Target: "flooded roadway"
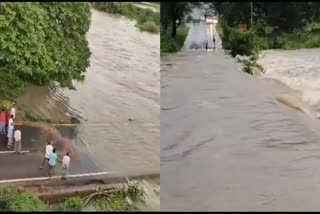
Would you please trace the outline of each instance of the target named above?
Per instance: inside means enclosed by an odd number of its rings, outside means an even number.
[[[303,113],[277,102],[279,95],[297,93],[290,88],[277,80],[253,77],[242,72],[241,65],[221,50],[215,52],[197,51],[190,50],[161,57],[161,206],[161,210],[216,211],[287,211],[291,210],[318,211],[320,207],[317,199],[320,194],[320,123]]]
[[[70,115],[80,118],[82,123],[78,129],[76,143],[79,150],[88,154],[95,162],[101,171],[116,171],[120,172],[133,171],[159,171],[160,160],[159,147],[160,135],[159,124],[160,117],[159,104],[160,96],[159,75],[160,65],[159,58],[160,52],[159,36],[139,31],[132,22],[122,17],[109,15],[92,9],[92,22],[87,36],[92,54],[90,59],[91,65],[87,72],[85,81],[81,83],[75,83],[76,91],[61,90],[53,91],[40,87],[30,87],[25,96],[20,98],[19,102],[23,108],[43,117],[61,121],[69,121]]]

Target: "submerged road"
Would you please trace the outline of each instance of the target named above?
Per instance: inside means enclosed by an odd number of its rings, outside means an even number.
[[[161,201],[161,211],[268,211],[316,211],[320,209],[318,198],[320,194],[320,169],[319,165],[320,137],[319,122],[308,117],[304,114],[281,105],[276,100],[279,95],[285,93],[292,93],[291,89],[275,81],[257,78],[246,74],[241,71],[241,65],[224,53],[221,49],[214,52],[207,52],[202,50],[194,51],[187,45],[183,51],[176,54],[172,54],[161,58]],[[191,37],[185,42],[198,40],[192,36],[197,34],[191,24]],[[203,36],[203,31],[198,33]]]

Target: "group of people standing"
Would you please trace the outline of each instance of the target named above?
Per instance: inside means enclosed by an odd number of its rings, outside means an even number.
[[[0,133],[6,136],[7,141],[7,145],[8,149],[12,149],[14,146],[14,151],[17,153],[21,153],[21,131],[19,126],[15,127],[14,122],[14,120],[16,116],[16,111],[14,106],[13,106],[10,111],[3,109],[2,109],[0,117]]]
[[[19,126],[15,126],[14,121],[16,117],[16,111],[15,107],[12,107],[9,112],[9,110],[2,109],[0,117],[0,133],[4,135],[6,137],[7,141],[7,145],[8,149],[10,149],[14,148],[14,150],[16,154],[21,153],[21,130]],[[41,169],[43,169],[46,165],[48,169],[48,175],[51,176],[52,171],[57,164],[58,158],[57,151],[56,153],[56,148],[53,147],[51,141],[50,141],[46,147],[45,158],[44,156],[43,162],[40,168]],[[70,156],[68,151],[64,156],[62,162],[63,170],[64,170],[62,178],[65,179],[68,174],[68,171],[70,163]]]
[[[57,165],[58,157],[56,150],[57,149],[53,147],[51,141],[49,141],[47,146],[46,147],[45,152],[45,156],[43,160],[42,164],[40,167],[41,171],[46,165],[48,169],[48,176],[51,176],[53,170],[56,165]],[[64,156],[62,161],[63,171],[64,171],[63,174],[62,178],[65,179],[68,174],[68,171],[70,163],[70,156],[68,151]]]

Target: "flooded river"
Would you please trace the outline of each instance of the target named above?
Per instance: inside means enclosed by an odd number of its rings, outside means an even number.
[[[155,35],[141,32],[135,27],[135,23],[122,17],[109,15],[92,9],[92,22],[87,36],[92,54],[90,59],[91,65],[88,69],[85,81],[81,83],[75,83],[76,91],[58,89],[54,91],[41,87],[30,87],[26,95],[18,100],[22,107],[41,116],[63,122],[68,121],[70,116],[81,118],[81,124],[78,129],[76,142],[79,148],[87,153],[96,163],[100,170],[124,172],[129,171],[159,171],[160,159],[159,149],[160,133],[159,127],[160,113],[159,109],[160,91],[159,57],[160,53],[159,35]]]
[[[277,101],[280,96],[287,95],[293,99],[292,104],[299,100],[299,94],[307,100],[310,91],[298,87],[299,84],[316,93],[316,84],[306,85],[307,80],[316,81],[316,72],[319,67],[316,63],[319,54],[314,50],[288,53],[276,52],[265,59],[263,64],[271,75],[280,70],[279,78],[258,78],[242,72],[242,66],[221,50],[213,52],[185,50],[179,53],[161,57],[161,189],[161,210],[222,211],[258,211],[319,210],[320,206],[317,199],[320,194],[320,121]],[[292,79],[293,85],[281,83],[281,79]],[[300,105],[308,104],[301,101]],[[286,65],[286,70],[281,66]]]
[[[284,51],[286,50],[271,50],[265,51],[261,53],[261,57],[258,62],[266,69],[266,74],[265,72],[264,78],[269,78],[278,80],[287,85],[295,91],[296,95],[300,97],[306,105],[312,108],[310,110],[316,115],[314,116],[319,116],[320,110],[320,72],[319,74],[320,66],[319,62],[320,58],[320,48],[315,49],[307,49]]]

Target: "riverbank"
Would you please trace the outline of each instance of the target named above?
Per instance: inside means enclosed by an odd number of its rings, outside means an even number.
[[[0,207],[1,211],[90,211],[139,211],[155,210],[159,211],[160,207],[155,206],[152,198],[160,198],[160,179],[159,174],[147,174],[143,175],[123,175],[95,176],[78,178],[72,182],[68,179],[67,181],[59,180],[36,181],[22,182],[8,182],[0,187],[0,203],[8,205],[5,207]],[[2,193],[9,195],[7,198],[1,197]],[[24,201],[24,204],[16,204],[16,201]],[[30,200],[38,202],[30,204]]]
[[[106,12],[112,14],[117,14],[122,15],[130,19],[131,20],[135,20],[136,22],[136,27],[137,27],[142,31],[144,31],[152,33],[158,33],[160,30],[160,13],[157,7],[153,6],[149,4],[144,4],[144,5],[128,2],[124,3],[120,2],[94,2],[96,3],[92,3],[92,7],[101,11]],[[150,9],[150,7],[154,7],[154,9]]]

